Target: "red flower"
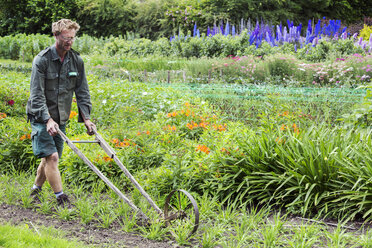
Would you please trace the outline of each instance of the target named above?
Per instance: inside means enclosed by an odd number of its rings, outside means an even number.
[[[15,102],[13,101],[15,100],[12,100],[8,101],[8,104],[11,106],[13,106]]]

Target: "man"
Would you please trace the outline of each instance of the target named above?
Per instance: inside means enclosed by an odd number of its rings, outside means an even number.
[[[78,122],[84,122],[87,129],[88,134],[92,135],[95,126],[90,120],[91,104],[89,90],[82,58],[71,47],[76,37],[76,33],[80,27],[77,23],[67,19],[62,19],[52,24],[52,30],[55,40],[55,44],[40,52],[34,59],[32,69],[30,89],[30,97],[27,104],[27,115],[31,123],[32,131],[31,135],[33,151],[35,155],[42,159],[38,168],[34,185],[31,192],[31,196],[36,199],[41,191],[43,183],[47,180],[55,194],[59,206],[69,205],[69,198],[63,193],[61,177],[58,167],[58,161],[62,154],[63,146],[63,141],[57,131],[57,127],[63,132],[65,132],[65,126],[70,114],[73,94],[75,92],[79,114]]]

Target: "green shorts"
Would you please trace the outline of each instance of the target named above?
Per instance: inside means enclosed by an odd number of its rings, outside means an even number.
[[[56,152],[58,152],[59,158],[61,158],[63,149],[64,142],[60,135],[58,134],[55,136],[50,136],[46,129],[46,124],[41,123],[31,122],[32,131],[31,134],[32,146],[34,155],[38,157],[39,158],[43,158],[51,155]],[[64,134],[65,132],[66,125],[62,125],[58,127]]]

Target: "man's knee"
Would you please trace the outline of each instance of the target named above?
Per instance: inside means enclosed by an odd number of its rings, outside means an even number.
[[[59,159],[58,153],[56,152],[46,157],[45,158],[46,163],[49,164],[57,164]]]

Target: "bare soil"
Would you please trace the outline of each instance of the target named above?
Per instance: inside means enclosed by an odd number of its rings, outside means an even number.
[[[149,240],[143,237],[138,233],[126,233],[122,231],[119,223],[114,223],[107,229],[98,227],[97,223],[83,224],[76,220],[66,221],[58,219],[56,215],[48,215],[38,212],[35,208],[31,209],[26,209],[16,205],[8,205],[4,203],[0,203],[0,224],[8,222],[15,225],[26,224],[35,228],[42,226],[51,227],[65,231],[67,239],[77,240],[96,247],[105,247],[120,248],[124,247],[153,248],[168,248],[183,247],[185,246],[180,246],[172,239],[160,241]],[[287,225],[294,226],[298,226],[304,223],[314,223],[314,222],[322,224],[330,230],[334,230],[338,225],[337,220],[319,221],[293,216],[287,218]],[[349,232],[359,235],[372,228],[372,223],[367,223],[360,221],[354,221],[350,223],[342,225],[342,228]],[[193,240],[193,247],[197,247],[197,242]]]
[[[19,206],[9,205],[2,203],[0,206],[0,223],[4,223],[8,222],[15,225],[23,224],[27,224],[36,228],[41,226],[52,227],[63,231],[67,234],[67,238],[81,241],[87,244],[95,245],[98,247],[122,247],[155,248],[170,248],[179,247],[176,242],[172,240],[156,241],[146,239],[138,234],[132,233],[126,233],[121,231],[119,223],[114,223],[110,228],[106,229],[97,227],[94,223],[86,225],[81,223],[76,220],[69,221],[59,220],[56,216],[46,215],[38,212],[33,209],[26,209]]]

